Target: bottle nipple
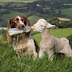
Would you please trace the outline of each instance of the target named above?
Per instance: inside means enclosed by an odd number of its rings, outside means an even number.
[[[31,26],[31,30],[33,30],[33,28],[35,27]]]

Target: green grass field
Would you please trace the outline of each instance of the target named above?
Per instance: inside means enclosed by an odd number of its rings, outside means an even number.
[[[64,9],[61,9],[63,15],[66,15],[72,17],[72,8],[68,8]]]
[[[29,3],[34,1],[36,0],[0,0],[0,2],[20,2]]]
[[[71,72],[72,70],[72,59],[68,57],[64,56],[62,58],[58,56],[55,55],[54,58],[53,62],[49,61],[48,58],[47,53],[43,59],[36,58],[38,59],[35,60],[32,59],[28,56],[21,56],[21,58],[19,59],[15,59],[14,55],[15,53],[11,44],[8,44],[6,37],[5,36],[7,35],[3,34],[5,35],[0,35],[0,71],[3,72]],[[72,34],[72,28],[66,28],[64,29],[55,29],[51,30],[51,34],[59,38],[63,37],[67,37]],[[41,38],[40,33],[34,35],[33,36],[39,45],[39,43]]]
[[[33,15],[28,18],[31,24],[32,25],[38,21],[40,18],[41,20],[41,17],[34,15]]]

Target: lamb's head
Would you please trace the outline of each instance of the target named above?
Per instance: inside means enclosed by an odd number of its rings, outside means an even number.
[[[52,25],[49,23],[44,19],[40,19],[37,21],[38,22],[33,25],[34,28],[33,31],[41,32],[45,29],[50,29],[55,27],[55,25]]]

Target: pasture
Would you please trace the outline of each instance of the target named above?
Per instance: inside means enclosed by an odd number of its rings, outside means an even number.
[[[0,0],[0,2],[19,2],[30,3],[36,0]]]
[[[42,18],[42,17],[34,15],[33,15],[29,17],[28,16],[28,20],[29,20],[31,25],[32,25],[38,21],[38,20]]]
[[[72,59],[68,57],[64,56],[60,57],[57,55],[54,56],[54,58],[53,62],[49,61],[48,58],[47,53],[43,59],[36,58],[38,59],[35,60],[31,59],[30,56],[21,56],[21,58],[20,59],[16,59],[14,55],[15,55],[15,53],[11,44],[8,44],[8,42],[6,38],[6,34],[2,34],[4,35],[0,35],[0,71],[3,72],[71,72],[72,70]],[[51,30],[51,34],[59,38],[63,37],[67,37],[72,34],[72,28],[66,28],[64,29],[55,29]],[[40,33],[38,33],[34,35],[33,36],[37,42],[38,44],[38,46],[41,38]]]
[[[48,19],[52,17],[52,16],[61,17],[66,17],[71,19],[72,17],[72,13],[71,15],[72,9],[72,8],[68,7],[70,8],[66,8],[65,6],[61,5],[60,4],[59,9],[57,8],[59,4],[56,3],[59,3],[54,1],[53,3],[53,0],[52,1],[50,0],[46,1],[48,0],[45,0],[43,3],[43,0],[0,0],[0,23],[1,25],[0,26],[5,26],[3,27],[7,26],[8,20],[13,17],[16,16],[22,16],[26,15],[29,19],[31,24],[35,23],[37,21],[37,17],[38,19],[41,18]],[[39,7],[36,5],[41,4],[41,6]],[[48,2],[49,1],[51,2]],[[60,2],[61,4],[61,1]]]
[[[72,17],[72,8],[68,8],[64,9],[61,9],[63,15],[66,15]]]

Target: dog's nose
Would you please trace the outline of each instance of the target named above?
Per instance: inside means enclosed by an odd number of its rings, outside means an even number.
[[[25,25],[21,24],[21,27],[24,28],[24,26]]]

